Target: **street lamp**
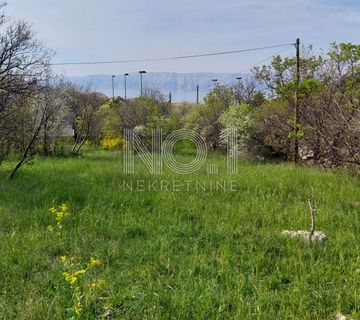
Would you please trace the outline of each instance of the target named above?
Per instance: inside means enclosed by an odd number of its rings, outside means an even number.
[[[237,77],[235,78],[238,82],[237,85],[238,91],[240,87],[241,89],[242,85],[241,86],[242,82],[241,84],[242,77]]]
[[[242,97],[241,90],[243,87],[241,82],[242,78],[243,77],[236,77],[236,79],[238,82],[236,86],[235,87],[236,97],[238,100],[240,104],[242,101]]]
[[[143,94],[143,81],[142,83],[143,78],[143,74],[145,74],[148,72],[144,71],[139,71],[140,77],[140,86],[141,98]]]
[[[114,95],[115,91],[114,93],[115,90],[114,89],[114,81],[115,75],[112,75],[112,96],[114,100],[115,93]]]
[[[217,83],[218,79],[212,79],[212,80],[214,84],[214,89],[217,85]]]
[[[124,91],[125,95],[124,96],[125,100],[127,100],[127,76],[129,76],[128,72],[127,74],[126,72],[124,75],[124,87],[125,93]]]

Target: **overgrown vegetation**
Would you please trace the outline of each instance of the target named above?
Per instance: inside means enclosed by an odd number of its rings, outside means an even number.
[[[172,103],[156,90],[148,90],[140,97],[129,100],[118,98],[110,99],[87,88],[77,87],[54,75],[50,67],[52,52],[37,40],[28,24],[6,18],[3,3],[0,10],[0,319],[7,319],[184,319],[331,319],[339,312],[351,315],[354,320],[360,317],[359,213],[360,209],[359,177],[334,167],[346,166],[357,172],[360,162],[360,45],[332,44],[327,55],[315,56],[311,47],[303,49],[301,56],[301,84],[295,82],[295,58],[275,57],[270,65],[254,68],[253,75],[232,86],[216,86],[200,104]],[[162,176],[150,176],[136,155],[136,174],[126,175],[121,172],[123,137],[123,129],[132,129],[150,148],[153,129],[162,129],[164,136],[182,128],[194,130],[201,135],[211,152],[205,165],[191,177],[175,174],[166,169]],[[317,202],[317,225],[327,234],[327,240],[320,243],[306,243],[282,236],[281,231],[308,225],[307,205],[309,198]],[[226,172],[227,163],[223,154],[228,147],[229,134],[235,130],[238,134],[235,149],[243,157],[238,174],[213,175],[206,171],[207,165],[217,165],[220,173]],[[185,144],[176,147],[176,159],[183,163],[190,163],[196,152]],[[294,166],[286,162],[297,156],[304,162],[334,168],[326,171],[319,167]],[[299,93],[299,118],[294,119],[294,91]],[[181,193],[168,187],[175,181]],[[299,143],[298,154],[294,154],[294,143]],[[275,164],[270,159],[284,160]]]
[[[9,21],[3,13],[0,20],[1,29],[0,46],[1,55],[0,62],[0,163],[6,159],[19,159],[9,177],[13,177],[21,166],[37,155],[47,156],[64,152],[64,145],[71,143],[72,147],[68,152],[77,156],[85,144],[92,144],[107,150],[121,149],[123,142],[123,129],[132,129],[150,146],[153,129],[162,129],[164,136],[180,128],[195,130],[202,136],[208,148],[222,152],[227,148],[227,137],[229,130],[238,130],[238,150],[246,158],[290,160],[294,158],[307,162],[328,166],[350,166],[359,167],[360,159],[360,46],[351,44],[332,44],[328,53],[322,56],[316,56],[311,47],[302,49],[300,63],[300,85],[296,80],[296,59],[292,57],[283,59],[279,56],[274,57],[270,65],[254,68],[253,75],[232,86],[218,86],[208,93],[202,104],[173,104],[156,90],[147,90],[142,97],[126,100],[120,98],[110,99],[87,88],[77,87],[53,76],[49,63],[52,53],[34,38],[34,34],[26,23]],[[298,92],[298,113],[295,121],[294,114],[295,96],[293,92]]]
[[[90,257],[95,257],[103,261],[90,280],[86,280],[90,273],[80,280],[84,290],[88,290],[88,285],[102,278],[106,282],[105,292],[96,293],[98,300],[83,300],[83,319],[94,319],[111,310],[112,319],[304,319],[333,319],[338,311],[350,315],[357,320],[360,316],[359,293],[360,281],[359,272],[360,180],[342,171],[295,167],[290,164],[268,164],[241,162],[238,175],[209,175],[205,168],[190,178],[205,184],[205,189],[196,190],[193,184],[181,192],[145,190],[141,192],[136,191],[137,180],[154,182],[158,187],[161,180],[185,182],[190,177],[171,173],[166,170],[162,176],[150,176],[142,162],[136,156],[136,174],[125,176],[121,172],[122,157],[121,153],[102,151],[87,151],[81,158],[38,158],[22,170],[0,193],[0,319],[66,319],[74,307],[73,292],[63,275],[85,269]],[[309,229],[308,199],[313,197],[317,205],[317,226],[329,237],[325,242],[310,244],[281,235],[282,230]],[[61,239],[47,230],[47,226],[54,225],[54,218],[47,210],[59,203],[67,203],[71,213],[63,223]],[[219,179],[227,183],[236,182],[237,192],[210,189]],[[226,173],[226,157],[210,153],[207,164],[216,163]],[[192,160],[195,151],[187,149],[178,154],[179,161],[188,162]],[[76,257],[77,261],[71,270],[60,262],[61,256]],[[124,181],[128,184],[133,183],[133,192],[124,186]],[[9,169],[14,163],[5,163],[4,167]],[[0,177],[5,179],[5,172],[1,171]]]

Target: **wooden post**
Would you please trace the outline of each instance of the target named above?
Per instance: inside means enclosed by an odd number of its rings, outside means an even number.
[[[298,133],[299,129],[298,126],[300,114],[299,105],[299,97],[300,75],[300,40],[301,39],[297,38],[296,43],[296,81],[295,86],[296,84],[295,93],[295,101],[294,120],[294,124],[295,128],[294,129],[295,133],[294,150],[294,160],[295,164],[299,164],[299,144]]]

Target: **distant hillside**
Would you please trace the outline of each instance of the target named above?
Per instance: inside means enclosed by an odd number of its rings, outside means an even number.
[[[201,100],[213,86],[212,79],[218,79],[220,84],[231,84],[235,82],[239,74],[220,73],[148,73],[143,76],[143,88],[158,89],[167,95],[171,92],[173,100],[177,102],[184,101],[196,102],[196,86],[199,85],[200,99]],[[90,75],[86,76],[79,76],[66,78],[77,85],[91,86],[91,88],[108,96],[112,96],[112,82],[111,75]],[[128,75],[127,79],[127,96],[130,98],[138,96],[140,92],[140,85],[139,74],[136,73]],[[115,96],[124,96],[124,75],[117,75],[115,79]],[[246,77],[245,73],[242,77]]]

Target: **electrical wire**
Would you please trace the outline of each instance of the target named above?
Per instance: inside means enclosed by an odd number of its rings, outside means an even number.
[[[284,52],[288,50],[294,44],[289,44],[286,48],[266,58],[247,68],[246,69],[246,70],[244,69],[238,73],[233,74],[230,76],[217,81],[218,83],[222,83],[230,79],[234,78],[234,79],[238,76],[239,76],[243,75],[246,71],[250,70],[259,65],[267,61]],[[207,89],[211,87],[212,85],[213,84],[209,84],[206,88]]]
[[[294,44],[287,43],[289,44],[283,44],[267,46],[247,49],[244,49],[228,51],[208,53],[188,55],[169,57],[152,58],[138,59],[119,60],[103,61],[95,61],[73,62],[56,62],[50,64],[53,66],[79,65],[89,65],[112,64],[131,63],[138,62],[142,62],[165,61],[174,60],[187,59],[214,56],[233,54],[247,52],[263,50],[274,48],[282,47],[286,46],[287,47]]]

